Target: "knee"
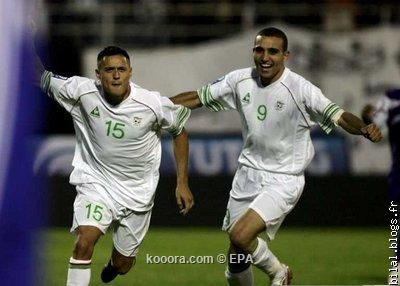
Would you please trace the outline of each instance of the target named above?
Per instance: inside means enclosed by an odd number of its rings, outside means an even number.
[[[251,248],[251,241],[252,241],[251,237],[244,232],[242,228],[234,226],[229,232],[229,238],[231,243],[234,247],[245,251],[249,251]]]
[[[76,259],[91,259],[93,252],[95,242],[83,236],[78,236],[74,246],[73,255]]]
[[[127,273],[132,268],[136,261],[135,257],[120,257],[112,261],[114,267],[118,273],[122,275]]]
[[[92,226],[79,226],[76,231],[76,238],[74,246],[73,255],[74,259],[90,260],[92,256],[95,244],[103,233],[97,228]]]

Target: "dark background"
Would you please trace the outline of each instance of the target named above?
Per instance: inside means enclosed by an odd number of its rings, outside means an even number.
[[[336,226],[340,227],[355,226],[371,227],[380,226],[387,226],[389,222],[389,213],[388,208],[389,204],[386,200],[386,178],[379,176],[360,177],[348,176],[333,176],[331,177],[306,177],[306,184],[303,194],[294,210],[289,214],[283,225],[288,226]],[[190,185],[195,198],[195,206],[187,216],[181,216],[176,205],[174,192],[176,181],[174,177],[161,177],[156,195],[151,222],[153,226],[204,226],[221,227],[226,209],[232,177],[228,176],[210,177],[191,177]],[[75,194],[74,188],[69,185],[67,177],[53,177],[50,182],[49,200],[50,210],[49,223],[53,226],[70,226],[72,221],[73,205]]]

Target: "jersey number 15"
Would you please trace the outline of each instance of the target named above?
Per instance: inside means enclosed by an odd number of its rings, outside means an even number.
[[[107,136],[111,136],[110,135],[117,139],[119,139],[123,138],[125,134],[124,131],[125,124],[118,122],[114,122],[111,120],[110,120],[106,122],[107,128]]]

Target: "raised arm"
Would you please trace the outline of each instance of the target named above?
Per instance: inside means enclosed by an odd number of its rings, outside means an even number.
[[[189,188],[188,183],[188,162],[189,150],[188,137],[187,133],[184,128],[179,134],[173,138],[173,147],[175,160],[176,164],[177,176],[176,199],[178,206],[180,209],[180,213],[187,214],[194,204],[193,196]]]
[[[35,44],[35,40],[34,40],[36,32],[36,26],[35,24],[32,20],[31,23],[29,39],[28,46],[29,44],[29,53],[31,54],[33,61],[33,69],[34,67],[33,76],[33,82],[36,86],[40,87],[42,73],[46,70],[43,64],[36,51]]]
[[[338,125],[342,127],[346,132],[357,135],[362,135],[368,139],[373,142],[378,142],[382,140],[382,136],[381,132],[379,128],[375,123],[371,123],[367,125],[359,118],[353,114],[349,112],[344,112],[341,116],[338,121]]]
[[[174,96],[169,99],[175,104],[177,104],[182,105],[191,109],[195,109],[200,107],[203,105],[200,100],[198,95],[197,91],[191,91],[187,92],[184,92]]]
[[[32,53],[34,64],[34,83],[35,85],[40,87],[41,83],[41,78],[45,70],[45,68],[43,65],[41,60],[34,49],[33,48]]]

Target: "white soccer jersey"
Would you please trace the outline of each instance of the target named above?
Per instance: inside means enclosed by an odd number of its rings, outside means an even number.
[[[74,157],[72,164],[74,169],[70,177],[70,183],[74,185],[85,183],[97,182],[105,186],[110,196],[123,206],[136,211],[145,211],[151,209],[159,176],[159,168],[161,156],[161,148],[160,135],[161,129],[168,131],[171,135],[178,135],[182,130],[185,122],[190,114],[189,109],[172,103],[167,97],[162,97],[159,93],[146,90],[132,83],[130,84],[131,90],[129,97],[116,106],[109,105],[102,95],[101,86],[94,80],[82,77],[63,78],[46,71],[42,76],[41,87],[47,94],[55,100],[72,115],[76,136],[76,145]]]
[[[244,144],[239,159],[239,163],[255,169],[288,174],[301,174],[314,156],[314,150],[310,136],[310,128],[318,122],[324,131],[329,133],[333,126],[332,117],[341,109],[322,94],[321,90],[302,77],[286,68],[279,80],[265,87],[261,84],[259,75],[255,68],[247,68],[232,72],[212,83],[202,87],[198,91],[201,102],[210,109],[216,111],[236,109],[241,117]]]

